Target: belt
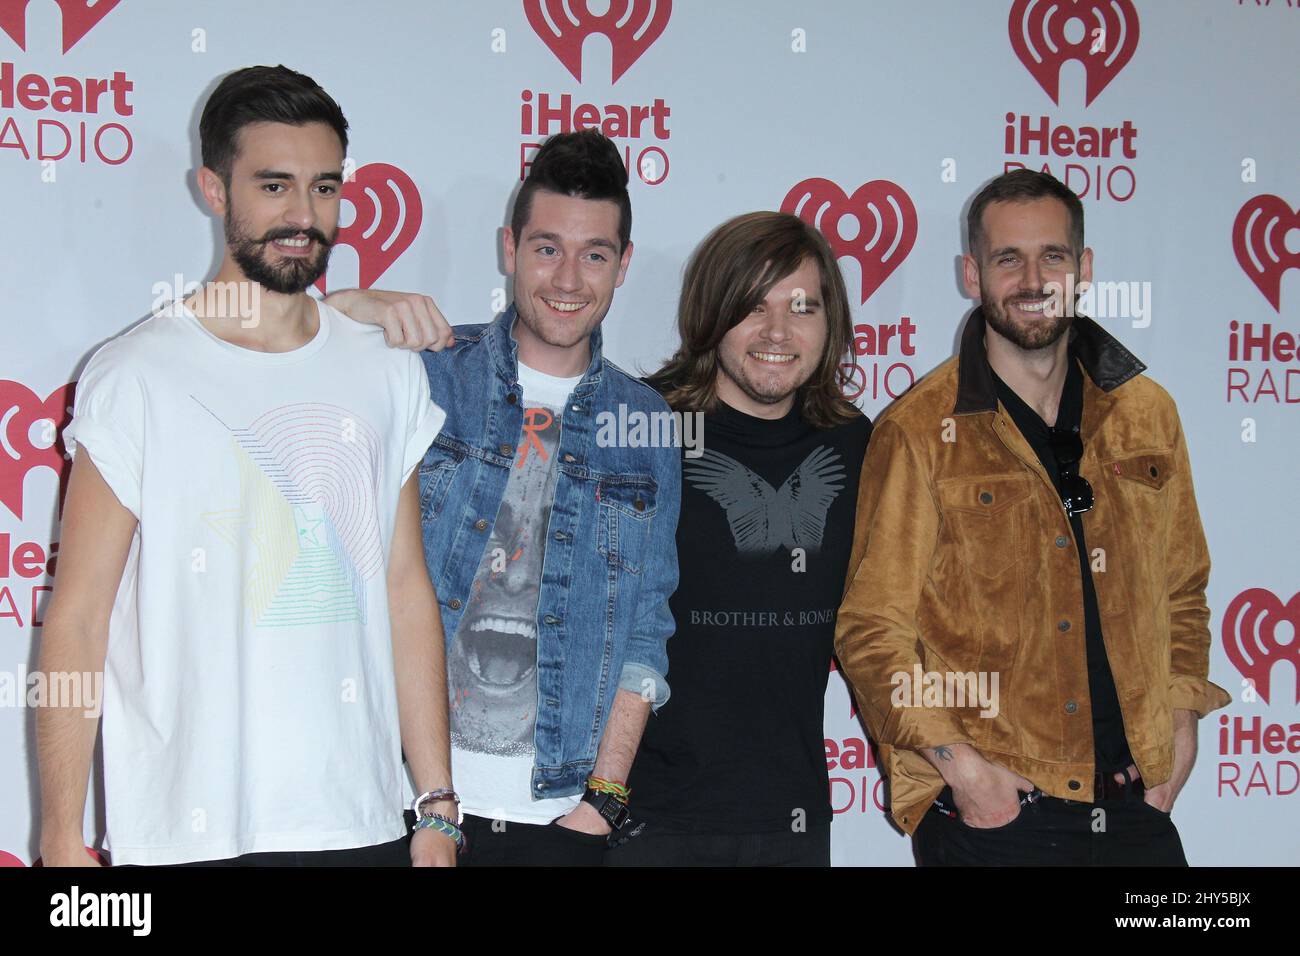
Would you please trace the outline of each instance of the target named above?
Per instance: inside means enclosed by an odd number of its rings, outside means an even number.
[[[1145,792],[1145,786],[1140,776],[1128,781],[1126,769],[1117,771],[1099,771],[1094,774],[1094,802],[1117,800],[1129,800],[1142,799]],[[943,815],[955,819],[959,816],[950,789],[946,786],[944,790],[934,801],[931,809]],[[1036,789],[1019,795],[1020,806],[1034,803],[1044,796],[1041,790]],[[1125,777],[1125,781],[1115,781],[1114,773],[1119,773]],[[1077,801],[1067,800],[1069,804]]]
[[[930,809],[945,816],[955,819],[959,819],[959,813],[956,808],[955,801],[950,787],[945,787],[940,796],[935,799]],[[1032,791],[1019,793],[1019,804],[1022,808],[1038,802],[1044,795],[1040,789],[1034,787]]]
[[[1141,799],[1145,792],[1145,786],[1140,776],[1130,781],[1126,770],[1105,772],[1101,771],[1094,774],[1094,802],[1110,800]],[[1115,781],[1115,773],[1119,773],[1124,777],[1123,781]]]

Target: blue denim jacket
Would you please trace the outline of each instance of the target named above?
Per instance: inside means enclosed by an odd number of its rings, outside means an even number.
[[[659,707],[668,699],[666,642],[675,628],[668,601],[679,582],[675,540],[680,503],[680,456],[674,447],[601,447],[596,438],[605,412],[668,413],[667,405],[655,391],[602,357],[600,329],[591,335],[591,362],[564,409],[536,619],[538,696],[532,792],[534,800],[583,791],[618,689],[630,690]],[[518,378],[517,344],[510,333],[517,315],[513,306],[492,324],[457,326],[455,346],[438,353],[422,352],[434,401],[447,412],[446,422],[420,465],[419,484],[425,554],[438,597],[449,653],[500,506],[522,434],[524,401]]]

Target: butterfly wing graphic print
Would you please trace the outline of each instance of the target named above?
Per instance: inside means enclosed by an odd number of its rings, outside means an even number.
[[[770,508],[776,496],[776,492],[771,485],[743,464],[724,454],[707,449],[702,457],[688,462],[685,467],[687,479],[723,507],[738,551],[743,554],[760,554],[770,552]]]
[[[843,485],[844,471],[837,452],[827,446],[820,446],[792,473],[778,490],[742,463],[720,452],[707,449],[701,458],[685,463],[684,469],[686,480],[723,506],[738,552],[747,555],[766,555],[776,550],[802,547],[812,553],[820,549],[829,508]]]
[[[812,452],[786,481],[778,492],[779,506],[788,514],[789,536],[778,542],[788,549],[801,546],[809,554],[820,550],[830,506],[843,488],[844,469],[837,452],[828,446],[820,446]]]

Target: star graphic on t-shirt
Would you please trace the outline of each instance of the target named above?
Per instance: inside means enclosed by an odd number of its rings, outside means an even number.
[[[324,518],[310,515],[302,507],[295,507],[294,511],[295,522],[297,526],[300,543],[304,547],[312,548],[321,547],[323,543],[317,536],[317,529],[323,524]]]

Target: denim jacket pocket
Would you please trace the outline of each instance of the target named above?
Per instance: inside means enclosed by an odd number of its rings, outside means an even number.
[[[467,455],[468,447],[458,439],[439,434],[420,465],[418,473],[421,518],[425,520],[436,518],[442,510],[449,489],[457,470]]]
[[[937,490],[943,518],[966,566],[986,578],[998,578],[1004,575],[1021,556],[1018,521],[1022,520],[1023,505],[1032,494],[1031,478],[1023,475],[979,477],[939,481]]]
[[[644,475],[604,476],[598,479],[597,498],[599,505],[597,525],[597,551],[612,564],[634,574],[640,574],[643,560],[650,557],[644,553],[651,523],[656,511],[657,484],[652,477]]]

